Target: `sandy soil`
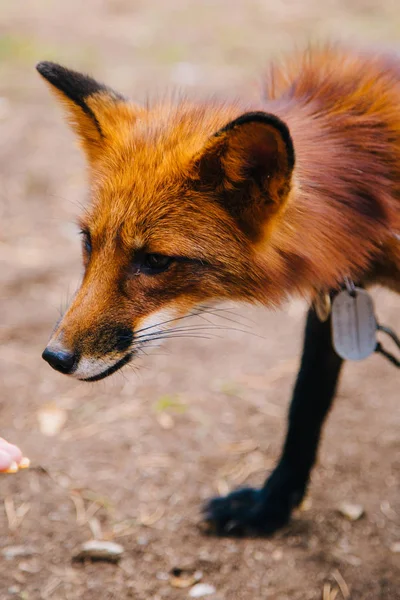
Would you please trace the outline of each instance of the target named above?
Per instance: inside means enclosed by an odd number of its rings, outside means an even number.
[[[65,304],[78,283],[81,272],[79,242],[74,220],[86,198],[84,164],[59,111],[33,67],[39,59],[51,59],[91,73],[139,101],[176,86],[196,96],[213,91],[228,95],[257,93],[257,78],[273,54],[309,39],[339,38],[397,48],[400,34],[400,20],[397,2],[358,0],[318,2],[314,0],[268,2],[259,0],[202,2],[171,0],[94,0],[61,2],[16,0],[0,3],[0,434],[21,445],[34,464],[30,471],[0,478],[0,599],[123,599],[150,600],[189,598],[189,587],[174,588],[171,570],[201,571],[201,582],[215,587],[211,600],[395,600],[400,598],[400,443],[399,374],[380,357],[346,366],[335,407],[330,417],[306,504],[285,530],[271,539],[234,540],[205,537],[198,529],[201,505],[208,497],[244,484],[260,484],[276,461],[285,428],[285,416],[300,349],[304,305],[295,301],[278,314],[257,308],[229,307],[209,318],[227,329],[209,340],[176,340],[105,383],[79,384],[52,371],[39,357],[61,306]],[[95,535],[121,543],[126,551],[120,565],[72,562],[78,545]],[[380,320],[399,328],[399,298],[379,290],[374,295]],[[336,511],[343,500],[363,505],[364,516],[352,523]],[[44,427],[52,421],[56,435],[45,435]]]

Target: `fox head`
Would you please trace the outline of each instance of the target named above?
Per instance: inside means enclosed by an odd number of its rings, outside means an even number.
[[[135,357],[139,349],[156,341],[181,318],[202,304],[225,298],[276,303],[279,299],[273,282],[281,257],[265,251],[270,235],[283,214],[291,188],[294,154],[291,136],[285,123],[272,114],[246,110],[237,105],[223,105],[213,102],[196,105],[187,102],[140,107],[91,78],[49,62],[42,62],[36,67],[64,106],[86,156],[89,169],[90,203],[80,220],[84,269],[82,284],[66,313],[57,325],[43,356],[56,370],[86,381],[99,380],[114,372]]]

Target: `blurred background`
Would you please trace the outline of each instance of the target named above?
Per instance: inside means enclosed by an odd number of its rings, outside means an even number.
[[[234,540],[206,538],[198,529],[201,504],[208,498],[245,484],[260,485],[276,461],[285,429],[286,410],[298,364],[305,304],[295,301],[276,314],[260,308],[231,307],[209,318],[224,329],[208,340],[171,340],[161,349],[105,382],[82,385],[51,370],[39,357],[57,317],[78,284],[81,274],[80,242],[74,221],[86,199],[85,164],[53,98],[33,67],[39,60],[52,60],[86,72],[140,102],[179,88],[196,97],[211,93],[228,96],[254,97],[269,59],[308,42],[343,39],[353,44],[399,49],[400,15],[396,0],[265,1],[125,0],[3,0],[0,4],[0,435],[20,445],[33,462],[30,471],[0,478],[0,598],[73,600],[78,598],[155,600],[188,598],[195,580],[206,586],[212,600],[260,599],[287,600],[393,600],[400,598],[399,399],[398,372],[380,357],[346,366],[335,407],[329,419],[307,502],[287,529],[270,540]],[[93,538],[117,541],[125,549],[119,565],[71,561],[81,543]],[[374,295],[380,320],[398,328],[400,299],[379,289]],[[360,506],[362,517],[353,522],[337,511],[343,501]]]

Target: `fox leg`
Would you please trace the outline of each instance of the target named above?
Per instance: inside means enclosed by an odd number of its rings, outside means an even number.
[[[314,311],[310,308],[307,317],[301,366],[297,378],[289,411],[287,433],[281,457],[276,467],[261,489],[247,488],[235,491],[225,497],[212,499],[205,508],[205,518],[209,525],[211,531],[221,535],[269,535],[286,524],[289,520],[293,508],[299,505],[305,493],[312,468],[315,463],[322,426],[334,398],[337,383],[343,361],[333,349],[331,335],[331,319],[321,323]]]

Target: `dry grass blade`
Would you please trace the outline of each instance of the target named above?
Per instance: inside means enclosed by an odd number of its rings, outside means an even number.
[[[12,530],[15,528],[16,518],[15,508],[14,501],[12,496],[8,496],[4,499],[4,503],[5,511],[8,523],[9,529]]]
[[[62,582],[59,578],[54,576],[55,577],[51,577],[49,581],[42,587],[41,592],[41,596],[39,596],[45,600],[46,600],[51,597],[56,590],[62,583]]]
[[[137,523],[135,519],[130,519],[121,523],[117,523],[112,527],[111,536],[117,538],[133,535],[137,530]]]
[[[350,598],[350,590],[346,582],[341,574],[338,569],[337,569],[333,571],[332,575],[334,578],[337,584],[338,585],[344,600],[349,600]]]
[[[236,454],[246,454],[254,451],[258,449],[258,444],[253,440],[249,439],[245,439],[240,441],[227,444],[223,446],[223,450],[229,453]]]
[[[70,498],[74,504],[76,512],[76,518],[77,524],[81,526],[86,524],[91,520],[101,507],[100,502],[92,501],[90,505],[86,510],[85,505],[85,501],[81,494],[75,491],[70,494]]]
[[[101,506],[100,504],[94,501],[87,509],[86,512],[86,522],[87,522],[92,518],[93,518],[96,513],[100,510]]]
[[[325,583],[323,587],[323,589],[322,600],[335,600],[337,596],[338,592],[337,588],[332,589],[330,583]]]
[[[9,529],[13,531],[17,529],[20,525],[30,509],[30,503],[25,503],[21,504],[18,508],[15,508],[14,500],[12,496],[7,496],[4,500],[4,505],[8,523]]]
[[[381,511],[389,520],[396,521],[398,520],[398,515],[395,510],[391,507],[390,503],[386,501],[383,501],[380,506]]]
[[[83,489],[79,491],[79,492],[83,499],[92,502],[96,504],[100,507],[106,510],[110,510],[112,506],[111,501],[107,497],[99,495],[92,491],[87,489]]]
[[[16,514],[18,520],[18,524],[17,526],[21,524],[22,521],[29,511],[30,509],[30,503],[26,502],[17,507]]]
[[[262,471],[263,472],[269,469],[273,466],[273,463],[264,456],[264,454],[258,451],[254,451],[243,456],[241,460],[232,465],[231,463],[221,468],[218,473],[218,480],[222,480],[227,479],[237,485],[244,483],[252,474]]]
[[[297,359],[289,359],[270,367],[266,373],[260,374],[246,374],[238,376],[238,383],[242,384],[252,389],[265,391],[264,390],[274,384],[282,378],[295,372],[297,365]]]
[[[93,539],[99,540],[103,538],[101,525],[99,520],[95,517],[92,517],[88,519],[88,523]]]
[[[136,463],[139,468],[143,469],[152,468],[167,468],[167,469],[171,467],[172,460],[168,455],[164,454],[151,454],[147,455],[139,456]]]
[[[85,439],[99,434],[111,424],[127,418],[132,418],[136,416],[139,410],[139,407],[131,401],[128,401],[112,408],[102,411],[97,417],[96,422],[84,425],[62,432],[60,438],[63,440],[74,440]]]
[[[105,424],[91,423],[86,425],[66,431],[61,434],[60,439],[64,441],[71,440],[77,440],[98,435],[105,428]]]
[[[165,512],[165,508],[161,506],[159,506],[154,512],[149,514],[150,513],[142,512],[140,515],[139,520],[139,524],[142,525],[149,527],[153,526],[154,524],[162,518]]]
[[[75,492],[73,492],[70,496],[71,499],[74,504],[76,512],[76,520],[78,525],[84,525],[86,522],[86,513],[85,504],[83,499],[81,495]]]

